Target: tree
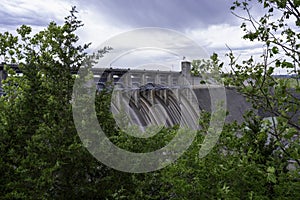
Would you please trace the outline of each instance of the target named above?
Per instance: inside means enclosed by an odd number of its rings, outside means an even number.
[[[257,20],[252,16],[249,7],[256,1],[246,0],[242,2],[235,1],[232,10],[240,8],[248,15],[241,18],[246,21],[241,26],[246,31],[244,39],[261,41],[266,45],[262,61],[255,62],[253,58],[239,63],[232,51],[228,55],[230,59],[231,74],[223,74],[223,79],[227,85],[234,87],[250,101],[255,109],[273,115],[270,121],[258,116],[255,110],[245,113],[245,122],[241,124],[235,123],[226,124],[217,144],[205,158],[199,159],[198,154],[209,125],[210,113],[203,112],[199,123],[203,129],[198,131],[195,141],[185,154],[173,164],[159,171],[143,174],[130,174],[111,169],[98,162],[84,147],[76,131],[72,117],[71,98],[76,71],[84,64],[91,67],[96,58],[106,53],[110,48],[105,48],[92,55],[86,54],[89,44],[83,46],[77,45],[79,39],[74,32],[83,25],[77,18],[74,7],[62,27],[53,22],[44,30],[32,36],[30,27],[22,26],[18,31],[18,37],[8,33],[0,34],[0,57],[7,63],[17,63],[24,75],[18,77],[8,64],[5,69],[10,75],[3,83],[5,96],[0,97],[0,189],[1,199],[171,199],[299,199],[300,174],[299,169],[299,117],[298,113],[299,101],[299,34],[296,30],[299,26],[299,1],[289,1],[257,0],[266,8],[266,14]],[[135,152],[148,152],[160,148],[170,141],[176,133],[177,127],[163,129],[148,141],[128,136],[116,127],[110,109],[111,94],[104,92],[96,95],[97,115],[99,122],[113,143],[122,148]],[[223,65],[215,53],[209,61],[194,61],[194,70],[220,69]],[[289,69],[292,76],[286,80],[272,76],[277,68]],[[273,15],[274,11],[282,14],[278,21]],[[290,163],[294,162],[292,170]]]
[[[261,169],[267,174],[267,178],[269,191],[265,194],[270,197],[280,195],[292,198],[299,198],[299,194],[292,191],[289,189],[300,185],[299,180],[300,157],[299,150],[300,116],[299,112],[300,98],[300,87],[299,83],[300,71],[300,67],[299,62],[300,58],[299,43],[300,35],[298,31],[300,24],[300,17],[299,13],[300,1],[282,0],[245,0],[243,1],[235,1],[231,9],[234,15],[243,20],[241,27],[245,33],[243,38],[247,40],[261,42],[264,46],[264,52],[261,60],[255,61],[252,57],[247,60],[240,62],[236,58],[231,50],[228,55],[230,62],[231,72],[225,75],[226,84],[233,86],[251,102],[252,106],[259,111],[261,115],[267,114],[272,117],[265,119],[251,112],[246,115],[242,137],[243,142],[240,147],[251,156],[251,162],[261,165]],[[256,17],[251,14],[251,9],[257,1],[265,9],[265,14],[261,17]],[[274,73],[280,69],[288,74],[287,78],[277,78]],[[244,11],[245,15],[235,13],[237,9]]]
[[[6,64],[6,69],[10,75],[2,84],[6,95],[0,98],[1,112],[0,110],[1,132],[1,190],[2,198],[42,199],[55,198],[70,198],[99,195],[99,191],[95,192],[95,188],[100,189],[99,184],[102,181],[94,182],[95,177],[102,177],[106,168],[94,159],[82,145],[73,123],[71,106],[70,102],[74,80],[74,75],[87,57],[86,51],[90,44],[77,45],[79,38],[74,32],[83,25],[77,18],[75,7],[73,7],[69,16],[65,18],[65,22],[61,27],[52,21],[46,29],[31,36],[31,27],[23,25],[17,30],[18,36],[14,36],[7,32],[0,35],[0,55],[5,63],[16,63],[22,72],[23,76],[16,76],[15,72]],[[99,53],[105,53],[106,49]]]
[[[223,79],[226,85],[234,88],[247,98],[254,109],[244,114],[245,121],[241,124],[233,123],[225,125],[218,143],[206,158],[201,160],[196,157],[198,148],[202,141],[200,131],[198,138],[188,152],[173,165],[163,170],[161,175],[164,188],[161,195],[175,199],[205,199],[209,198],[228,199],[298,199],[300,195],[299,191],[300,183],[299,127],[300,123],[299,114],[300,93],[299,82],[300,73],[299,62],[299,44],[300,34],[296,31],[299,27],[299,1],[253,0],[235,1],[231,9],[235,11],[239,9],[245,12],[246,17],[233,13],[244,21],[240,27],[245,31],[244,39],[263,43],[265,49],[261,61],[253,58],[239,62],[231,49],[228,54],[231,69],[230,73],[223,73]],[[210,61],[197,60],[193,62],[194,72],[201,70],[200,66],[211,68],[222,66],[214,53]],[[251,8],[258,6],[262,5],[265,10],[265,14],[257,19],[251,13]],[[290,76],[284,79],[274,76],[274,71],[278,69],[285,69]],[[264,115],[271,115],[270,119],[263,119]],[[206,132],[204,128],[202,135]],[[202,127],[206,127],[203,123]]]

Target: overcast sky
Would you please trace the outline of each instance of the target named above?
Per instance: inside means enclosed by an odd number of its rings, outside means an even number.
[[[53,0],[49,1],[29,0],[0,0],[0,31],[13,31],[22,24],[26,24],[32,26],[35,31],[41,30],[46,27],[50,21],[55,21],[60,24],[63,23],[64,19],[73,4],[77,7],[78,15],[85,25],[78,32],[82,43],[89,42],[93,42],[91,48],[95,49],[102,46],[110,42],[115,45],[111,45],[115,50],[135,42],[135,28],[156,27],[166,31],[160,35],[156,32],[155,36],[150,32],[145,36],[154,38],[151,40],[167,37],[166,32],[171,31],[175,31],[193,40],[209,54],[216,52],[223,58],[227,50],[226,44],[232,48],[238,55],[247,56],[253,54],[257,54],[262,52],[261,45],[251,43],[241,40],[242,33],[239,27],[242,21],[233,16],[230,12],[230,8],[232,0],[81,0]],[[147,57],[154,55],[159,55],[158,51],[152,50],[140,51],[127,54],[117,61],[117,65],[133,65],[133,62],[139,65],[148,63]],[[186,53],[181,51],[177,57],[168,55],[167,57],[166,52],[161,52],[162,57],[167,58],[171,61],[174,60],[173,65],[184,56],[191,60],[197,58],[195,52],[191,53],[186,50]],[[127,38],[123,38],[126,31],[132,31],[134,34]],[[146,61],[142,62],[132,61],[139,57],[143,57]],[[119,44],[117,39],[118,37],[123,39],[123,43]],[[174,46],[178,45],[178,40],[174,40]],[[168,50],[172,51],[172,47],[168,46]],[[200,52],[198,59],[203,55]],[[163,45],[158,48],[166,47]],[[130,47],[124,49],[130,50]],[[161,62],[158,58],[156,61]],[[174,69],[178,69],[176,65]]]

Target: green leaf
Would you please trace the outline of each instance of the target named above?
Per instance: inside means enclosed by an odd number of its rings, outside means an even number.
[[[279,51],[278,47],[274,46],[274,48],[273,46],[271,50],[273,54],[278,54],[279,52]]]
[[[287,62],[288,61],[283,61],[281,64],[282,67],[285,68],[294,68],[294,67],[293,63]]]
[[[267,11],[270,13],[274,11],[273,7],[272,7]]]

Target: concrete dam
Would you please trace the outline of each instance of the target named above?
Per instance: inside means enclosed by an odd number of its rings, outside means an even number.
[[[162,126],[171,127],[178,124],[189,127],[195,130],[199,128],[199,119],[201,111],[212,112],[212,98],[216,98],[212,94],[222,93],[222,88],[225,94],[217,100],[224,100],[226,105],[225,109],[229,114],[224,121],[230,122],[234,121],[243,122],[243,115],[246,110],[251,108],[243,96],[236,92],[234,88],[225,88],[221,85],[213,84],[199,84],[204,79],[200,76],[194,76],[190,73],[191,69],[191,63],[184,60],[181,64],[181,72],[168,71],[148,70],[116,69],[108,68],[109,69],[97,68],[93,69],[94,81],[99,92],[106,89],[112,92],[111,110],[118,125],[124,127],[124,116],[127,116],[126,121],[127,125],[136,125],[142,130],[149,126]],[[122,120],[118,120],[119,115],[123,116]]]
[[[94,68],[92,70],[97,92],[104,90],[112,92],[111,110],[119,126],[124,126],[124,118],[118,121],[118,116],[122,115],[126,117],[126,125],[137,125],[142,131],[148,126],[162,126],[171,127],[177,124],[188,126],[193,129],[198,129],[199,123],[200,112],[204,110],[210,112],[212,107],[211,101],[212,95],[212,91],[218,92],[221,87],[217,85],[213,85],[199,84],[203,80],[201,76],[194,76],[190,73],[191,69],[191,63],[187,61],[181,61],[181,71],[138,70],[132,69]],[[225,91],[226,110],[230,112],[225,121],[230,122],[235,120],[239,122],[243,120],[242,116],[245,110],[250,109],[250,105],[245,100],[243,96],[236,92],[234,88],[226,88]],[[4,64],[0,64],[0,82],[8,77],[4,69]],[[22,73],[15,64],[10,66],[18,73]]]

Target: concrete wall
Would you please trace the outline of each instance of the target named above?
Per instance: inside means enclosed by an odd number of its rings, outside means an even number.
[[[252,109],[251,104],[246,101],[246,99],[233,88],[227,88],[225,89],[226,95],[226,107],[229,114],[226,118],[226,122],[231,122],[236,121],[240,123],[244,122],[243,115],[247,110],[248,110]],[[194,93],[196,94],[198,101],[200,109],[206,111],[211,112],[211,97],[209,91],[214,89],[202,88],[197,88],[199,89],[194,89]]]

